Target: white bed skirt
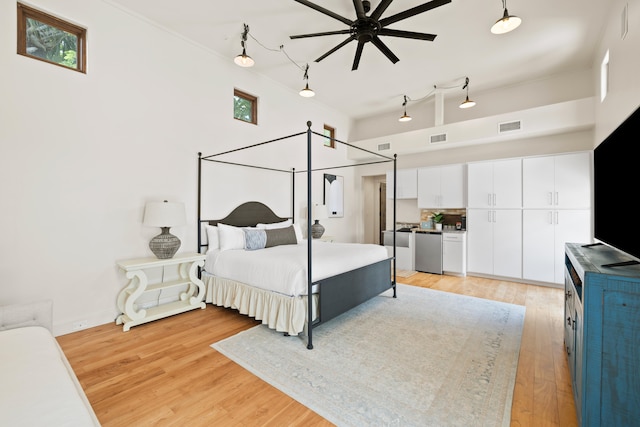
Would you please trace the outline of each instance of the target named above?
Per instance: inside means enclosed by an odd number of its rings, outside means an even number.
[[[242,314],[252,317],[278,332],[285,332],[293,336],[297,335],[305,330],[307,307],[307,296],[289,296],[257,288],[233,280],[217,277],[203,272],[203,280],[206,286],[206,302],[214,305],[237,310]],[[315,320],[317,310],[318,296],[314,293],[313,304],[313,311]]]

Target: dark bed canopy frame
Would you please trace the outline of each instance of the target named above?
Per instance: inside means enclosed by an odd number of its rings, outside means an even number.
[[[316,135],[324,139],[329,137],[311,130],[312,123],[308,121],[306,131],[206,156],[198,152],[198,252],[208,245],[202,243],[202,223],[214,225],[221,223],[242,227],[254,226],[258,223],[274,223],[288,219],[280,217],[265,205],[259,202],[248,202],[236,207],[226,218],[214,220],[205,220],[201,219],[202,185],[202,167],[203,161],[267,170],[291,174],[292,189],[291,206],[291,220],[295,222],[295,176],[299,173],[307,173],[307,210],[312,204],[312,172],[382,163],[393,162],[393,223],[396,224],[396,171],[397,155],[390,157],[332,138],[334,142],[366,152],[381,159],[358,163],[313,169],[312,162],[312,136]],[[376,263],[340,274],[314,283],[312,279],[312,246],[313,239],[307,238],[307,349],[313,349],[312,332],[313,328],[343,313],[388,289],[393,288],[393,298],[396,298],[396,235],[394,226],[393,241],[393,257]],[[306,134],[307,138],[306,151],[306,170],[282,169],[224,160],[225,155],[297,137]],[[320,300],[316,319],[312,319],[313,307],[312,291],[315,284],[319,285]],[[379,278],[389,275],[390,265],[392,260],[392,277],[386,285]],[[311,236],[312,220],[307,220],[307,236]],[[345,289],[350,291],[345,293]]]

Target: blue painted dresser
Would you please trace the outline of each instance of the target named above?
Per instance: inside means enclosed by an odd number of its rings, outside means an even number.
[[[580,426],[631,426],[640,424],[640,265],[607,266],[616,263],[624,263],[630,259],[627,255],[606,245],[586,245],[567,243],[565,247],[565,298],[564,335],[578,419]]]

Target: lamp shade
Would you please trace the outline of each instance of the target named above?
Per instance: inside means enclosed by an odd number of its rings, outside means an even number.
[[[324,219],[328,218],[328,210],[326,205],[314,204],[312,210],[312,219],[315,220]]]
[[[173,202],[169,202],[165,200],[164,202],[148,202],[145,207],[143,222],[144,226],[167,227],[171,227],[185,225],[186,221],[185,207],[183,203]]]

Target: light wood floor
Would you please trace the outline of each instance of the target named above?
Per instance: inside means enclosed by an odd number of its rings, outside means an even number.
[[[329,422],[253,375],[211,348],[210,344],[258,323],[231,310],[206,305],[206,310],[197,310],[134,327],[128,333],[112,323],[58,337],[59,342],[76,373],[101,423],[105,426],[330,426]],[[397,278],[402,283],[527,306],[512,409],[511,426],[578,426],[563,341],[563,290],[473,277],[461,278],[419,273],[409,278]]]

